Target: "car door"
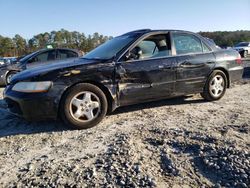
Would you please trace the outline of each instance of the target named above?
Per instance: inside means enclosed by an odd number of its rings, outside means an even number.
[[[175,91],[176,95],[180,95],[185,94],[200,92],[202,91],[207,78],[215,64],[216,60],[214,55],[212,51],[200,38],[195,35],[187,33],[175,32],[171,34],[172,38],[174,49],[174,53],[176,53],[177,64],[175,65],[176,73],[176,80]]]
[[[143,39],[139,42],[130,50],[125,55],[122,60],[117,63],[116,71],[116,75],[118,82],[118,94],[120,105],[126,105],[155,99],[172,95],[174,90],[175,73],[172,67],[175,63],[175,57],[171,57],[171,47],[168,33],[149,36]],[[130,57],[126,60],[126,55],[130,54]]]
[[[49,51],[42,52],[38,54],[37,54],[29,59],[26,64],[26,69],[29,69],[34,67],[41,66],[54,62],[56,59],[56,50],[47,50]]]

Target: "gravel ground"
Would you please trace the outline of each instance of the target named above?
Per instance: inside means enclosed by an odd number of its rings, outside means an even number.
[[[51,122],[29,123],[8,113],[2,100],[0,98],[0,187],[114,187],[220,187],[250,187],[250,119],[249,115],[250,109],[250,81],[243,81],[228,89],[224,98],[215,102],[205,102],[197,95],[137,105],[119,109],[107,118],[97,127],[87,130],[70,130],[59,122]]]

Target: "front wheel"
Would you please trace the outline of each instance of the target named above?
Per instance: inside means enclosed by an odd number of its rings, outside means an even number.
[[[206,83],[203,91],[201,94],[202,97],[207,100],[210,101],[218,100],[223,97],[226,91],[227,85],[227,78],[224,72],[223,72],[219,70],[215,70],[210,76]]]
[[[15,74],[14,72],[9,72],[6,77],[5,84],[6,82],[6,85],[10,84],[11,77],[12,78]]]
[[[96,86],[91,84],[85,83],[81,83],[83,84],[78,84],[69,89],[64,96],[61,104],[60,113],[62,118],[65,123],[78,129],[85,129],[90,128],[98,124],[105,116],[107,112],[108,103],[105,94]]]

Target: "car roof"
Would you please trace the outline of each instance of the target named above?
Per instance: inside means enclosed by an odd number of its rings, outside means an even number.
[[[248,43],[249,45],[250,42],[240,42],[237,44],[243,44]]]
[[[72,51],[78,53],[78,51],[74,49],[66,48],[53,48],[49,49],[45,48],[46,49],[41,49],[36,52],[42,52],[54,50],[65,50]]]
[[[147,34],[152,34],[150,33],[154,34],[155,32],[155,34],[163,32],[163,33],[172,32],[177,32],[181,33],[190,34],[194,35],[200,38],[204,43],[204,40],[206,44],[210,46],[213,50],[218,50],[216,46],[216,44],[212,44],[209,40],[197,33],[192,32],[183,30],[169,29],[160,29],[156,30],[146,29],[139,29],[141,30],[137,30],[126,33],[120,36],[136,36],[134,35],[141,36]]]
[[[206,40],[208,39],[206,39],[200,35],[200,34],[189,31],[182,30],[168,29],[150,30],[152,29],[139,29],[141,30],[137,30],[126,33],[120,36],[141,36],[147,34],[152,34],[150,33],[154,34],[155,32],[155,34],[163,32],[163,33],[172,32],[176,32],[195,35],[198,37],[203,38]],[[120,37],[119,35],[118,37]]]
[[[188,31],[182,30],[166,29],[150,30],[152,29],[139,29],[141,30],[136,30],[128,32],[122,35],[138,34],[154,33],[155,32],[178,32],[189,33],[196,34],[196,33]]]

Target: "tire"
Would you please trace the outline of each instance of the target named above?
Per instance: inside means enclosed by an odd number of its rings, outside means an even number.
[[[105,116],[107,112],[108,107],[108,103],[105,95],[101,89],[94,85],[86,83],[82,83],[74,86],[67,91],[63,97],[60,107],[60,114],[63,121],[68,125],[74,128],[79,129],[85,129],[93,127],[100,123]]]
[[[224,72],[223,72],[219,70],[216,70],[212,72],[212,73],[209,77],[205,85],[202,94],[201,92],[201,96],[206,100],[209,101],[213,101],[221,99],[224,95],[225,94],[228,82],[227,78]]]
[[[246,49],[243,53],[243,57],[246,58],[248,54],[248,51]]]
[[[6,76],[5,80],[5,84],[8,85],[10,83],[10,79],[17,73],[14,72],[9,72]]]

